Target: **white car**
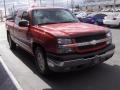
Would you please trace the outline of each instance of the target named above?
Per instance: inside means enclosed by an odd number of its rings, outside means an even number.
[[[112,13],[114,14],[110,14],[105,17],[103,21],[104,25],[111,26],[120,26],[120,14],[116,13]]]

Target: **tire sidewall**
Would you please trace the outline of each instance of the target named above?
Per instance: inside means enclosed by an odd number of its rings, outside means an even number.
[[[38,69],[39,73],[43,74],[47,74],[48,72],[48,68],[47,61],[45,57],[45,53],[43,53],[42,49],[39,47],[38,46],[35,50],[35,60],[37,67],[37,71]],[[40,61],[38,59],[38,54],[42,54],[41,55],[43,59],[44,65],[44,69],[41,69],[40,66]]]
[[[11,48],[11,38],[9,33],[8,35],[8,40],[10,48]]]
[[[13,43],[15,42],[11,39],[11,35],[9,34],[7,34],[7,36],[10,48],[11,49],[15,50],[16,48],[16,43]]]

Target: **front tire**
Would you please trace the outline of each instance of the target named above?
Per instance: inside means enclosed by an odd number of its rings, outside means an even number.
[[[35,50],[35,57],[36,61],[37,69],[39,73],[45,75],[49,73],[49,69],[47,63],[45,56],[45,53],[44,55],[43,50],[39,47],[38,46]]]
[[[15,42],[11,39],[11,35],[9,34],[7,34],[8,41],[10,48],[10,49],[15,50],[16,48],[16,43],[13,43]]]

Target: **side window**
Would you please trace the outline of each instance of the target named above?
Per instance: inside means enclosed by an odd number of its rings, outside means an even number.
[[[22,15],[22,19],[25,20],[30,21],[29,13],[25,11],[24,11]]]
[[[18,25],[21,19],[23,11],[21,10],[19,10],[15,18],[15,24],[17,24]]]

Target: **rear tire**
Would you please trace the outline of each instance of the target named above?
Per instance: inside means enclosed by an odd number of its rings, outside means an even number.
[[[47,63],[47,59],[46,61],[45,54],[44,55],[43,50],[39,47],[38,46],[35,50],[35,57],[36,61],[37,69],[40,74],[45,75],[49,73],[49,69]]]
[[[13,43],[15,42],[11,39],[11,35],[9,34],[7,34],[8,41],[10,48],[10,49],[15,50],[16,48],[16,43]]]

